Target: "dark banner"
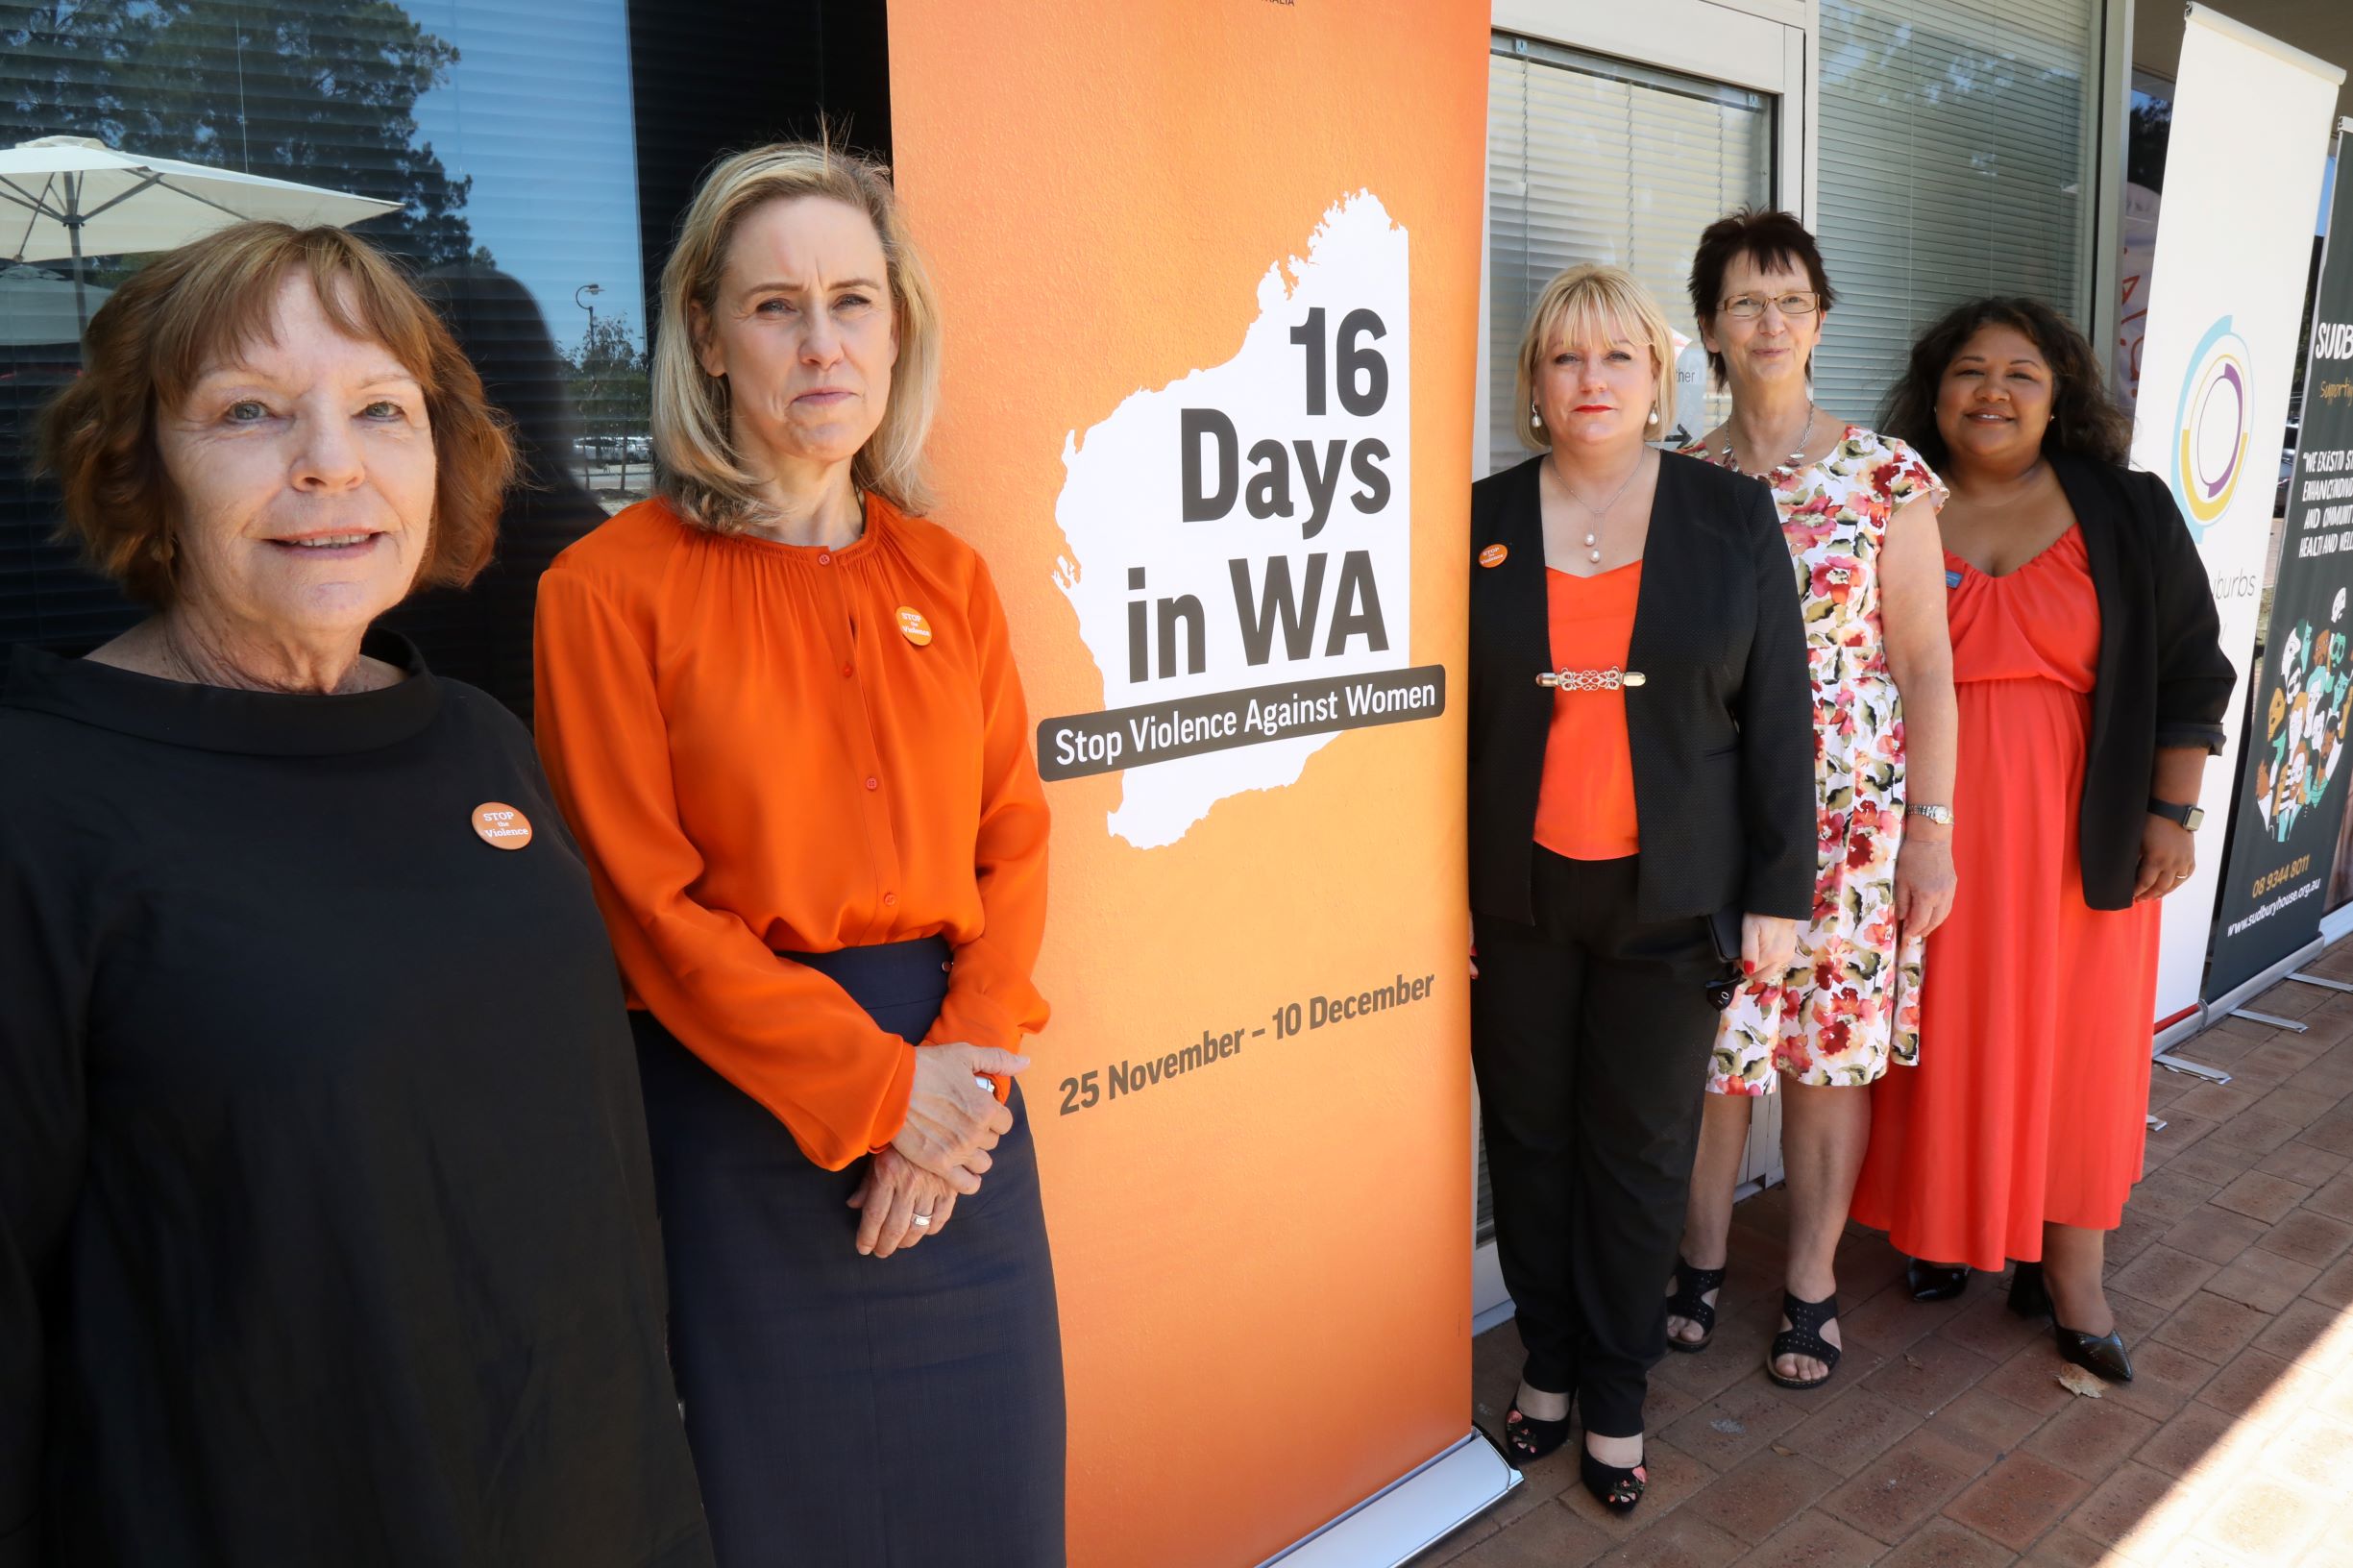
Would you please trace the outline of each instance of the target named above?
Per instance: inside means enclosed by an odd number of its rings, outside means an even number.
[[[2319,274],[2306,367],[2298,449],[2290,480],[2279,571],[2265,637],[2235,821],[2231,829],[2205,995],[2218,998],[2316,939],[2346,808],[2347,695],[2353,683],[2353,243],[2338,243],[2353,234],[2353,179],[2339,178],[2330,221],[2330,244]]]

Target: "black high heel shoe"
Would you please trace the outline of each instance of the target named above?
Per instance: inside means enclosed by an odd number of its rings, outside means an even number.
[[[1666,1340],[1669,1350],[1684,1353],[1699,1353],[1711,1342],[1717,1318],[1717,1306],[1703,1299],[1707,1292],[1720,1290],[1726,1277],[1726,1268],[1701,1269],[1688,1264],[1679,1256],[1672,1279],[1675,1288],[1667,1303],[1668,1313],[1697,1324],[1703,1332],[1697,1340],[1684,1340],[1670,1333]]]
[[[2059,1325],[2054,1318],[2053,1327],[2057,1348],[2062,1358],[2109,1382],[2121,1384],[2133,1381],[2134,1373],[2120,1332],[2113,1330],[2104,1336],[2095,1336]]]
[[[2015,1265],[2008,1300],[2009,1311],[2023,1318],[2051,1317],[2056,1348],[2063,1359],[2113,1383],[2129,1383],[2135,1378],[2126,1348],[2118,1330],[2097,1337],[2064,1326],[2057,1321],[2041,1262],[2021,1262]]]
[[[2021,1262],[2015,1264],[2007,1298],[2008,1311],[2019,1316],[2029,1319],[2052,1315],[2052,1308],[2041,1262]]]
[[[1912,1259],[1907,1262],[1906,1282],[1910,1295],[1915,1301],[1931,1302],[1954,1299],[1964,1292],[1971,1270],[1965,1265],[1947,1265]]]
[[[1630,1468],[1606,1465],[1581,1444],[1580,1478],[1589,1493],[1605,1508],[1615,1514],[1623,1515],[1630,1512],[1640,1501],[1647,1487],[1647,1470],[1640,1462]]]
[[[1544,1420],[1525,1415],[1515,1405],[1507,1413],[1506,1425],[1506,1450],[1515,1465],[1521,1467],[1536,1462],[1560,1447],[1568,1436],[1571,1421],[1567,1413],[1556,1420]]]

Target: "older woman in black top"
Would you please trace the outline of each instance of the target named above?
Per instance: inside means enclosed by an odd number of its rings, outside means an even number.
[[[1875,1085],[1875,1128],[1853,1213],[1913,1256],[1954,1276],[2021,1260],[2009,1303],[2025,1316],[2052,1312],[2061,1355],[2117,1382],[2133,1375],[2101,1286],[2105,1233],[2119,1223],[2143,1154],[2160,900],[2191,875],[2204,764],[2220,747],[2233,682],[2203,562],[2163,481],[2123,468],[2129,425],[2105,395],[2092,346],[2049,307],[2022,299],[1985,299],[1959,306],[1923,335],[1891,400],[1882,428],[1918,447],[1951,487],[1942,520],[1961,725],[1955,801],[1960,891],[1950,920],[1931,939],[1930,968],[1944,976],[1924,997],[1922,1066]]]
[[[248,224],[165,256],[120,286],[87,329],[87,371],[49,411],[42,435],[74,534],[154,615],[82,660],[14,649],[0,703],[0,1565],[283,1564],[704,1568],[711,1551],[664,1353],[662,1268],[631,1039],[588,874],[556,812],[521,723],[478,690],[434,679],[406,643],[367,629],[419,581],[462,582],[486,559],[510,447],[463,355],[391,265],[342,232]]]
[[[1674,1260],[1718,1013],[1738,975],[1778,973],[1810,905],[1814,860],[1813,737],[1806,657],[1790,561],[1769,492],[1758,482],[1648,446],[1670,401],[1675,349],[1661,310],[1620,268],[1578,267],[1556,278],[1540,296],[1521,343],[1518,386],[1533,458],[1473,486],[1470,654],[1470,890],[1477,955],[1472,1034],[1503,1267],[1529,1357],[1506,1435],[1516,1458],[1534,1459],[1565,1440],[1572,1397],[1582,1404],[1584,1485],[1608,1508],[1624,1512],[1640,1500],[1646,1374],[1665,1350],[1665,1302],[1656,1285]]]

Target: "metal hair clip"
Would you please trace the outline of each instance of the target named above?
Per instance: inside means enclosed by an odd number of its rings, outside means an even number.
[[[1598,671],[1562,670],[1538,674],[1534,678],[1537,685],[1564,692],[1601,692],[1642,687],[1648,679],[1643,673],[1611,668]]]

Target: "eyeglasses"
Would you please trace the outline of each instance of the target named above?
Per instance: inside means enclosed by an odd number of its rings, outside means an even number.
[[[1795,318],[1814,315],[1819,307],[1819,296],[1811,291],[1794,292],[1767,298],[1744,294],[1726,300],[1721,306],[1721,314],[1735,320],[1752,320],[1761,316],[1768,305],[1776,306],[1784,317]]]

